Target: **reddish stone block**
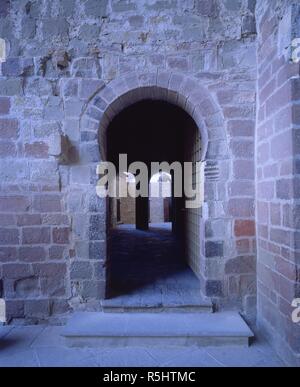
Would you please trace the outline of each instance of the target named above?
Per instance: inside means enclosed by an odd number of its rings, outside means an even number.
[[[250,240],[248,239],[238,239],[240,240],[236,240],[236,250],[238,254],[246,254],[250,252],[251,251],[250,244]]]
[[[255,273],[255,264],[256,260],[254,256],[240,256],[235,258],[234,258],[227,261],[225,265],[225,273],[228,274],[238,274]]]
[[[235,221],[234,230],[235,234],[237,237],[246,236],[254,236],[255,234],[255,222],[252,220],[237,220]]]
[[[41,223],[41,218],[40,214],[23,214],[17,216],[17,225],[20,226],[27,226],[40,225]]]
[[[0,118],[0,138],[3,139],[17,139],[19,135],[19,131],[18,122],[16,119],[6,119],[2,118],[1,120]]]
[[[289,232],[285,230],[278,228],[271,228],[270,233],[270,240],[278,244],[282,244],[286,246],[290,246],[291,244],[291,236]]]
[[[232,197],[239,197],[243,196],[250,197],[254,197],[254,183],[250,181],[234,181],[230,183],[229,183],[228,187],[229,195]]]
[[[281,179],[276,182],[276,195],[278,199],[292,199],[294,196],[294,183],[293,179]]]
[[[14,228],[0,228],[0,245],[14,245],[19,244],[19,230]]]
[[[280,225],[281,223],[281,205],[279,204],[274,203],[270,203],[270,216],[271,224],[274,225]]]
[[[11,196],[0,196],[0,211],[5,212],[24,212],[28,210],[30,205],[30,201],[28,197],[19,195],[15,195]]]
[[[242,159],[234,161],[233,165],[233,169],[234,177],[237,179],[241,179],[250,180],[254,179],[254,164],[252,160],[240,160]]]
[[[43,319],[49,317],[50,313],[50,307],[49,300],[27,300],[26,299],[24,308],[25,316],[28,318],[32,318]]]
[[[235,199],[230,199],[228,202],[228,210],[229,214],[235,217],[250,217],[254,216],[254,201],[253,199],[243,198],[245,199],[237,198],[233,198]]]
[[[61,196],[56,194],[41,194],[43,195],[38,195],[34,196],[33,201],[33,209],[36,211],[43,213],[56,212],[60,212],[61,210]]]
[[[19,257],[20,261],[28,262],[32,263],[33,262],[44,261],[46,258],[46,253],[44,248],[39,246],[34,246],[30,247],[22,246],[19,250]]]
[[[49,263],[39,263],[33,264],[33,270],[35,275],[41,277],[57,277],[64,278],[66,274],[66,264],[64,263],[56,263],[53,262]]]
[[[0,249],[0,262],[5,262],[16,261],[17,259],[17,250],[15,247],[11,247],[1,246]]]
[[[25,146],[25,155],[26,157],[39,158],[48,158],[48,146],[46,143],[42,142],[35,142],[31,144],[26,143]]]
[[[26,228],[23,228],[22,232],[22,236],[23,244],[47,244],[51,242],[50,233],[50,228],[48,227],[30,227]]]
[[[231,136],[236,137],[236,136],[243,137],[252,137],[254,134],[255,122],[251,120],[232,120],[228,121],[228,130],[231,135]]]
[[[294,263],[289,262],[282,258],[281,256],[277,255],[275,257],[275,267],[278,272],[279,273],[286,278],[292,281],[297,281],[297,268]]]
[[[54,228],[53,231],[53,242],[57,244],[68,244],[69,242],[69,228],[67,227],[62,227],[60,228]]]
[[[11,104],[10,106],[10,99],[7,97],[0,97],[0,115],[9,114]]]
[[[1,214],[0,217],[0,226],[12,226],[16,225],[15,216],[12,214]]]
[[[18,279],[26,277],[33,275],[32,274],[31,268],[29,264],[19,263],[11,263],[7,264],[4,264],[2,268],[3,278],[12,279]]]

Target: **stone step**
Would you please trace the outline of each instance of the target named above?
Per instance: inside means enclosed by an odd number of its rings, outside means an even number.
[[[176,312],[180,313],[193,312],[206,313],[213,312],[213,305],[211,301],[203,300],[200,295],[200,291],[193,291],[174,292],[169,292],[167,296],[159,297],[156,295],[138,295],[134,297],[131,295],[124,295],[101,301],[102,310],[105,312],[115,313],[122,312],[134,313],[145,312],[153,313],[168,312]]]
[[[230,345],[237,345],[248,346],[250,337],[253,337],[253,333],[241,317],[237,312],[201,313],[161,313],[157,314],[153,313],[114,313],[92,312],[76,312],[72,316],[65,327],[62,334],[65,337],[67,345],[74,347],[102,347],[136,345],[159,345],[180,345],[184,346],[189,345],[207,346]]]

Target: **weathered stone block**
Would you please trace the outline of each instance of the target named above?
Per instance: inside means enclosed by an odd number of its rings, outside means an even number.
[[[3,245],[14,245],[19,244],[19,230],[14,228],[0,228],[0,244]]]
[[[1,95],[6,96],[18,96],[23,94],[23,80],[20,78],[9,78],[7,79],[0,79],[0,85]]]
[[[18,280],[17,279],[14,283],[15,295],[17,298],[24,298],[22,299],[30,298],[34,298],[39,297],[40,293],[39,284],[39,279],[33,276],[25,278]]]
[[[207,280],[205,283],[205,295],[208,297],[222,297],[223,295],[223,285],[222,281],[218,280]]]
[[[40,227],[33,227],[23,228],[22,233],[22,240],[23,244],[46,244],[50,243],[51,240],[50,235],[50,228],[48,227],[42,227],[38,226]]]
[[[36,276],[43,277],[57,277],[64,278],[66,274],[66,264],[61,262],[57,263],[52,262],[50,263],[34,263],[33,266],[33,271]]]
[[[73,166],[71,169],[71,182],[79,184],[88,184],[90,183],[91,175],[90,167],[86,166]]]
[[[256,260],[254,256],[241,256],[228,260],[225,264],[225,273],[228,274],[232,274],[251,273],[255,273],[255,266]]]
[[[69,242],[69,235],[70,231],[69,227],[55,227],[53,230],[52,239],[53,237],[53,242],[56,244],[68,244]]]
[[[16,261],[17,259],[17,250],[15,247],[11,247],[1,246],[0,249],[0,262],[7,262]]]
[[[224,247],[223,249],[224,242],[222,241],[207,241],[205,244],[205,255],[207,258],[216,257],[222,257],[224,252]]]
[[[230,199],[228,202],[228,210],[229,214],[235,217],[250,217],[254,216],[254,201],[253,199],[243,198],[244,199],[238,198],[234,198],[236,199]]]
[[[22,246],[19,250],[19,261],[30,262],[30,263],[35,262],[44,261],[46,258],[46,253],[44,248],[40,246],[34,246],[30,247]]]
[[[100,155],[99,146],[96,142],[96,144],[82,144],[80,148],[80,159],[83,163],[86,162],[99,162],[100,160]]]
[[[30,206],[30,200],[28,196],[16,195],[12,195],[10,196],[0,196],[0,211],[3,212],[27,212]]]
[[[60,212],[61,210],[61,196],[56,194],[41,194],[43,195],[38,195],[34,196],[33,201],[33,208],[34,210],[42,213],[44,212],[48,213],[49,212]]]
[[[72,280],[91,279],[93,274],[93,268],[91,263],[86,261],[75,261],[71,263],[70,274],[70,276]]]
[[[105,241],[99,241],[97,242],[90,242],[89,245],[89,258],[95,260],[104,260],[106,256],[106,245]]]
[[[252,220],[237,220],[235,221],[234,230],[235,234],[237,237],[246,236],[254,236],[255,234],[255,222]]]
[[[90,240],[100,240],[104,239],[104,235],[106,227],[106,223],[105,218],[101,215],[92,215],[90,216],[89,229],[89,236]]]
[[[105,281],[101,281],[89,280],[88,281],[84,281],[82,284],[81,296],[84,298],[90,298],[103,299],[105,294]]]
[[[11,141],[7,141],[5,142],[1,142],[0,145],[0,157],[4,158],[9,157],[15,157],[17,154],[17,149],[15,144]]]
[[[52,245],[49,249],[49,258],[55,260],[59,260],[64,258],[65,250],[65,246],[57,245]]]
[[[19,129],[18,120],[14,119],[6,119],[2,118],[1,120],[0,118],[0,138],[3,139],[17,139],[19,135]]]
[[[234,177],[237,179],[250,179],[250,180],[254,179],[254,164],[252,160],[243,160],[239,159],[241,160],[234,161],[233,167]]]
[[[0,115],[4,115],[9,113],[11,104],[10,101],[11,100],[7,97],[0,97]]]
[[[47,300],[27,300],[25,301],[24,312],[26,317],[29,318],[33,318],[44,319],[50,316],[50,308],[49,301]]]
[[[18,300],[7,300],[6,305],[6,310],[8,321],[11,319],[16,318],[23,318],[24,316],[24,301]]]
[[[46,143],[42,142],[35,142],[30,144],[26,143],[24,147],[24,152],[26,157],[37,158],[48,158],[48,146]]]
[[[2,63],[2,74],[5,76],[10,77],[29,76],[34,74],[34,66],[32,58],[26,58],[22,59],[18,58],[7,58],[7,60],[6,61]]]
[[[21,263],[15,263],[13,264],[4,264],[2,268],[3,278],[14,279],[18,279],[31,276],[32,274],[31,268],[30,265]]]
[[[82,79],[80,80],[79,93],[79,97],[83,99],[85,99],[89,98],[98,91],[100,91],[105,85],[105,84],[102,80],[96,79]]]
[[[61,297],[65,295],[66,291],[65,279],[63,277],[59,276],[60,277],[52,277],[42,278],[40,279],[41,287],[41,291],[43,296],[54,297]]]

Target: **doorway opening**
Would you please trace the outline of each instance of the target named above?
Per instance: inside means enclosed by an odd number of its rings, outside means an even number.
[[[174,194],[174,185],[173,171],[163,171],[148,177],[149,197],[125,197],[110,198],[109,211],[108,252],[108,296],[103,305],[123,308],[133,306],[139,308],[188,306],[196,306],[201,303],[200,280],[200,223],[198,219],[200,209],[185,208],[186,199],[183,194],[179,197]],[[179,107],[163,101],[143,100],[126,108],[113,119],[107,130],[107,150],[108,160],[118,166],[120,154],[126,154],[128,164],[138,161],[145,163],[150,171],[151,162],[183,163],[188,161],[194,164],[200,160],[201,142],[198,129],[192,118]],[[117,170],[119,184],[136,186],[136,179],[134,175]],[[196,188],[195,169],[192,169],[191,185]],[[151,195],[158,191],[160,195]]]

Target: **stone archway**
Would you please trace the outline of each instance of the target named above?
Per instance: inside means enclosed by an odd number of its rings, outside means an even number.
[[[221,270],[213,265],[219,265],[217,260],[212,264],[210,258],[215,256],[211,249],[218,249],[217,255],[223,258],[225,253],[223,249],[223,241],[218,240],[218,244],[209,240],[210,236],[205,235],[205,223],[212,216],[210,208],[216,200],[215,207],[224,207],[226,198],[216,198],[214,192],[211,192],[211,184],[220,179],[220,170],[222,161],[229,158],[227,141],[223,114],[221,109],[207,89],[201,85],[197,80],[182,74],[162,71],[155,73],[129,73],[120,78],[113,80],[109,84],[100,86],[87,102],[86,108],[81,120],[81,132],[98,132],[98,145],[100,149],[99,160],[93,159],[93,163],[106,160],[106,131],[111,121],[125,108],[141,100],[148,99],[165,101],[181,108],[192,117],[199,130],[202,143],[201,161],[205,162],[204,177],[204,186],[205,196],[200,223],[201,250],[200,254],[201,280],[202,292],[204,296],[219,298],[224,296],[224,277]],[[91,214],[90,221],[90,230],[97,226],[106,231],[107,223],[107,212],[100,215]],[[222,215],[216,212],[213,219],[222,222]],[[96,244],[98,240],[93,237],[96,233],[90,232],[91,243]],[[94,247],[92,259],[97,259],[98,250]],[[105,269],[99,273],[99,278],[106,278]],[[106,253],[104,253],[102,266],[106,267]],[[217,271],[218,277],[214,276]]]

